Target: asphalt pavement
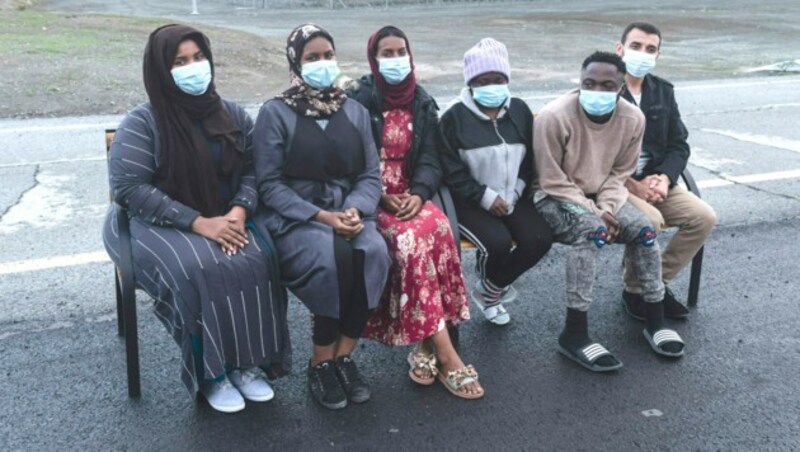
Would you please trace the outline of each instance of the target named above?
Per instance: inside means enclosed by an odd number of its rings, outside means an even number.
[[[290,313],[295,362],[294,374],[275,383],[276,399],[264,404],[249,403],[244,412],[225,416],[190,398],[178,379],[179,351],[152,314],[148,297],[138,294],[143,396],[138,400],[127,399],[123,346],[115,334],[113,267],[103,253],[100,230],[108,200],[103,130],[119,123],[117,116],[0,121],[0,304],[0,449],[7,450],[346,450],[800,450],[800,338],[797,307],[800,212],[800,76],[692,77],[692,68],[680,66],[676,92],[694,151],[689,166],[720,219],[706,247],[699,303],[687,320],[673,325],[687,342],[687,356],[676,362],[655,357],[642,336],[642,324],[628,318],[620,307],[622,247],[607,247],[601,256],[590,319],[592,334],[618,355],[626,366],[614,375],[594,375],[556,354],[555,346],[564,318],[564,247],[556,246],[544,260],[515,283],[521,298],[509,307],[513,322],[503,329],[486,323],[477,310],[462,328],[460,350],[465,361],[476,365],[487,393],[482,401],[458,401],[440,385],[418,388],[405,375],[405,350],[366,342],[359,346],[357,358],[374,391],[371,402],[333,413],[314,405],[305,387],[304,365],[310,353],[308,315],[304,307],[293,300]],[[571,84],[567,76],[553,86],[525,85],[514,88],[536,110]],[[475,282],[473,253],[465,251],[463,264],[467,285]],[[678,295],[685,298],[689,272],[683,272],[673,286]],[[744,37],[750,53],[773,47]],[[449,100],[448,81],[437,85],[441,105]],[[345,24],[347,12],[336,11],[331,19]],[[748,19],[743,13],[736,25],[745,29]],[[566,7],[570,11],[581,10],[577,2]],[[612,7],[621,3],[610,1],[596,3]],[[774,27],[793,21],[784,16]],[[239,11],[230,22],[243,22]],[[131,8],[140,2],[117,2]],[[98,8],[108,2],[86,2]],[[247,107],[254,114],[257,101]]]

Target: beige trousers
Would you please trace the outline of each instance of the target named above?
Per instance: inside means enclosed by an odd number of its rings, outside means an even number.
[[[662,254],[662,278],[665,284],[669,284],[676,276],[692,259],[697,252],[701,248],[716,222],[716,215],[713,209],[704,201],[679,184],[669,190],[666,201],[653,205],[648,203],[644,200],[629,193],[629,202],[644,213],[658,232],[668,227],[678,227],[677,231],[670,241]],[[628,263],[626,261],[624,280],[626,290],[632,293],[642,293],[641,287]]]

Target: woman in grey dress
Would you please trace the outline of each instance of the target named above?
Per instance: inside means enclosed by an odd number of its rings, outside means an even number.
[[[272,234],[280,260],[281,274],[284,284],[312,311],[314,350],[308,368],[309,388],[315,400],[329,409],[343,409],[349,401],[359,403],[369,400],[370,391],[360,374],[351,355],[372,310],[377,306],[385,283],[390,262],[385,242],[376,229],[375,214],[381,191],[378,156],[371,133],[368,112],[357,102],[347,99],[344,92],[331,85],[339,74],[332,36],[317,25],[307,24],[293,30],[287,41],[287,55],[293,86],[261,107],[254,133],[254,159],[260,200],[266,208],[258,219]]]
[[[274,397],[261,366],[277,376],[288,372],[290,348],[286,316],[286,296],[277,279],[276,258],[271,253],[265,231],[257,235],[244,224],[258,204],[252,162],[252,121],[240,106],[220,98],[213,83],[213,59],[206,36],[196,30],[183,25],[166,25],[151,33],[144,57],[144,82],[150,102],[134,108],[120,124],[110,150],[109,164],[110,184],[115,201],[128,209],[135,276],[138,284],[155,300],[155,312],[182,350],[181,378],[192,395],[199,390],[213,408],[227,413],[244,409],[244,400],[265,401]],[[119,239],[113,208],[107,217],[102,237],[112,260],[119,260]]]

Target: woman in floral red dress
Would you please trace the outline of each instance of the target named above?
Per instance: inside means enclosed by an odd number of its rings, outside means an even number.
[[[415,81],[412,57],[405,33],[394,27],[387,25],[371,35],[367,50],[371,73],[361,79],[349,95],[370,110],[374,136],[380,155],[383,192],[378,213],[378,230],[385,237],[392,260],[389,279],[379,306],[368,322],[363,335],[385,344],[394,346],[415,344],[408,357],[410,378],[419,384],[432,385],[437,378],[456,396],[469,399],[481,398],[484,394],[474,367],[464,364],[453,347],[447,328],[448,324],[455,325],[470,318],[459,255],[447,217],[429,200],[438,190],[441,174],[437,147],[440,141],[436,103]]]

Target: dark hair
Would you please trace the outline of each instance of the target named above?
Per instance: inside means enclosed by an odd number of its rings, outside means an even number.
[[[627,73],[625,64],[619,56],[613,53],[600,51],[596,51],[585,59],[582,64],[582,70],[587,68],[590,63],[607,63],[616,66],[619,72],[623,75]]]
[[[659,48],[660,48],[662,37],[660,30],[654,25],[650,23],[644,22],[634,22],[627,25],[622,34],[621,41],[622,44],[625,44],[627,38],[629,33],[634,29],[638,29],[648,34],[654,34],[658,36],[659,40]]]

